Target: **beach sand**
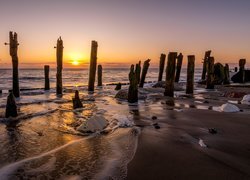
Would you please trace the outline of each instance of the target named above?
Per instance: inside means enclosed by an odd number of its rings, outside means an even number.
[[[250,179],[250,121],[249,106],[236,104],[244,112],[231,113],[219,112],[205,108],[217,106],[227,102],[229,98],[223,97],[224,91],[217,91],[215,92],[206,92],[197,94],[195,98],[176,98],[175,102],[182,110],[164,104],[165,99],[163,98],[157,100],[140,112],[134,123],[141,128],[141,133],[139,137],[137,150],[133,159],[128,166],[128,174],[127,179],[169,179],[167,180],[177,179]],[[210,134],[208,128],[216,128],[217,134]],[[208,147],[202,147],[198,144],[201,138]],[[153,123],[158,123],[161,129],[154,129]],[[152,116],[157,116],[156,120],[151,119]],[[242,91],[242,87],[235,90]],[[230,98],[235,101],[241,99]],[[225,90],[229,88],[219,88]],[[199,98],[204,96],[205,99]]]

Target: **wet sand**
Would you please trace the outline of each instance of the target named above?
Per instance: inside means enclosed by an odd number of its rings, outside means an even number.
[[[202,103],[204,99],[199,100],[191,98],[176,98],[175,103],[185,107],[178,111],[173,107],[164,104],[164,98],[160,100],[156,101],[145,109],[139,112],[139,116],[135,119],[135,124],[141,127],[141,133],[138,140],[138,147],[134,157],[128,166],[128,174],[127,179],[166,179],[170,180],[175,179],[235,179],[250,179],[250,119],[249,106],[245,105],[237,105],[244,112],[230,113],[218,112],[204,108],[205,107],[220,105],[227,102],[228,98],[220,97],[223,92],[206,93],[206,103]],[[208,128],[216,128],[217,134],[210,134]],[[199,138],[208,146],[202,148],[199,144]],[[155,129],[153,124],[157,122],[161,129]],[[205,110],[199,108],[200,102]],[[151,119],[152,116],[157,116],[156,120]],[[240,99],[231,99],[235,101]],[[196,95],[197,99],[200,95]]]

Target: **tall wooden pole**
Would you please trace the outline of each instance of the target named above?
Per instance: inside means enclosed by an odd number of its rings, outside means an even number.
[[[50,90],[50,85],[49,74],[50,66],[49,65],[45,65],[44,68],[45,82],[45,88],[43,89],[47,90]]]
[[[60,36],[59,39],[57,41],[56,51],[57,61],[57,70],[56,79],[57,77],[56,86],[56,94],[58,95],[62,95],[62,76],[63,60],[63,41]]]
[[[207,51],[206,50],[205,55],[203,61],[203,66],[202,75],[201,79],[204,80],[206,79],[207,67],[208,60],[211,55],[211,50]]]
[[[179,81],[181,70],[182,65],[183,57],[182,53],[180,53],[177,58],[177,65],[176,69],[175,82],[179,82]]]
[[[10,55],[12,58],[12,69],[13,71],[12,90],[15,97],[20,97],[19,83],[18,70],[18,54],[17,56],[18,46],[19,44],[17,39],[17,35],[16,31],[13,35],[13,32],[10,31],[9,34],[9,43],[5,43],[5,45],[9,45],[10,49],[9,50]]]
[[[173,97],[174,95],[174,84],[175,70],[176,64],[177,52],[170,52],[168,56],[167,66],[166,73],[166,83],[164,95],[166,96]]]
[[[128,101],[129,103],[133,103],[138,102],[138,84],[136,76],[136,73],[134,69],[134,65],[131,65],[129,76],[130,86],[129,84],[128,97]]]
[[[186,94],[193,94],[194,84],[194,77],[195,61],[195,57],[194,55],[190,55],[189,57],[188,55],[188,59],[187,74],[187,79],[186,90]]]
[[[165,64],[166,54],[161,54],[160,58],[159,69],[158,82],[161,81],[162,81],[162,80],[164,69]]]
[[[139,87],[143,87],[145,82],[146,76],[150,63],[148,63],[152,60],[149,59],[145,61],[144,62],[144,63],[141,77]]]
[[[230,84],[230,80],[229,69],[229,65],[227,64],[225,64],[224,70],[225,78],[223,84]]]
[[[206,89],[214,89],[214,57],[209,57],[207,67],[207,78],[206,85]]]
[[[239,68],[240,78],[240,82],[245,83],[245,69],[246,59],[240,59],[239,62]]]
[[[136,74],[136,78],[138,83],[139,84],[141,76],[141,62],[140,60],[138,64],[136,64],[135,72]]]
[[[97,58],[97,53],[98,43],[96,41],[92,41],[91,52],[90,62],[89,75],[88,90],[89,91],[94,91],[95,78],[96,74]]]
[[[98,86],[102,86],[102,65],[98,65]]]

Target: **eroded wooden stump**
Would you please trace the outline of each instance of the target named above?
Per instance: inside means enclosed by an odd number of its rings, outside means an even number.
[[[128,101],[129,103],[133,103],[138,102],[138,84],[136,74],[134,69],[134,65],[131,65],[129,76],[130,86],[129,84],[128,97]]]
[[[206,79],[207,68],[209,57],[210,59],[211,54],[211,50],[207,51],[206,50],[205,55],[203,61],[203,66],[202,75],[201,79],[204,80]]]
[[[195,61],[195,56],[193,55],[189,56],[188,55],[188,59],[187,74],[187,79],[186,90],[186,94],[193,94],[194,84],[194,77]]]
[[[214,57],[209,57],[207,67],[207,78],[206,85],[206,89],[214,89]]]
[[[49,74],[50,66],[49,65],[45,65],[44,68],[45,82],[45,88],[43,89],[47,90],[50,90],[50,85]]]
[[[75,96],[76,97],[72,98],[73,104],[73,109],[82,108],[83,106],[83,105],[79,97],[79,92],[77,89],[75,92]]]
[[[162,80],[164,69],[165,64],[166,54],[161,54],[160,58],[159,69],[158,82],[162,81]]]
[[[121,89],[122,85],[121,83],[118,83],[115,88],[116,91],[117,89],[117,91]]]
[[[148,63],[152,60],[149,59],[145,61],[144,62],[144,63],[141,77],[139,87],[143,87],[145,82],[146,76],[150,63]]]
[[[98,65],[98,86],[102,86],[102,65]]]
[[[180,53],[177,58],[177,65],[176,69],[175,82],[179,82],[181,70],[182,65],[183,57],[182,53]]]

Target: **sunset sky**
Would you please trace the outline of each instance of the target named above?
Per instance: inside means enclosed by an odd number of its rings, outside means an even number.
[[[11,67],[11,61],[7,46],[4,46],[4,42],[8,42],[8,34],[10,30],[17,32],[19,36],[19,57],[20,67],[43,67],[44,64],[55,64],[55,47],[57,38],[61,35],[64,42],[64,61],[65,67],[71,67],[73,66],[82,67],[89,62],[91,40],[98,40],[98,62],[104,64],[112,66],[122,63],[128,64],[149,58],[152,59],[152,64],[157,65],[159,59],[160,53],[167,53],[170,51],[182,52],[185,56],[190,55],[196,55],[196,63],[200,64],[203,57],[204,51],[211,49],[216,61],[224,62],[236,62],[241,58],[250,59],[250,0],[212,0],[208,1],[200,0],[0,0],[0,68]]]

